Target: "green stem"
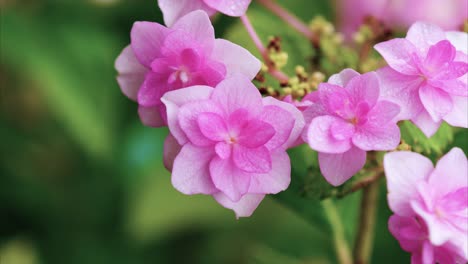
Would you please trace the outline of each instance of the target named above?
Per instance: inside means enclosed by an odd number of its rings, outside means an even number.
[[[367,186],[363,189],[363,194],[361,203],[361,207],[359,227],[355,243],[354,252],[354,264],[366,264],[370,263],[370,259],[372,251],[373,242],[374,238],[374,230],[376,218],[378,199],[379,182],[376,181],[371,184]]]
[[[341,221],[339,214],[332,200],[328,199],[322,202],[323,207],[326,215],[329,220],[330,225],[332,228],[334,240],[334,245],[337,257],[340,264],[352,264],[352,258],[350,250],[344,234],[344,228]]]

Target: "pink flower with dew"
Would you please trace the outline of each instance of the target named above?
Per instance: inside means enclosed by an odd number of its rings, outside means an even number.
[[[159,6],[163,14],[165,24],[169,26],[173,24],[181,17],[193,11],[198,10],[202,10],[206,12],[210,16],[217,12],[220,12],[224,14],[229,16],[238,17],[244,15],[248,8],[252,0],[158,0]]]
[[[417,153],[409,152],[395,152],[386,154],[384,158],[384,165],[388,190],[388,202],[392,211],[401,218],[417,219],[422,233],[428,233],[421,238],[425,244],[431,244],[434,248],[450,246],[452,252],[459,252],[451,257],[461,256],[464,264],[468,259],[468,161],[462,150],[458,148],[454,148],[439,160],[435,168],[429,159]],[[403,230],[401,235],[412,232]],[[455,263],[453,262],[441,262],[445,263]],[[396,234],[398,239],[402,242]]]
[[[146,22],[135,22],[131,32],[131,44],[125,48],[116,61],[115,66],[119,74],[117,79],[123,93],[131,99],[137,101],[139,105],[139,114],[142,121],[146,126],[159,127],[166,124],[166,110],[160,99],[166,92],[195,85],[202,85],[215,86],[224,79],[236,73],[244,74],[248,78],[253,79],[260,69],[262,63],[245,49],[228,41],[221,39],[215,39],[213,27],[206,13],[202,11],[194,11],[181,18],[172,27],[168,28],[156,23]]]
[[[329,183],[335,186],[341,185],[361,169],[366,163],[366,151],[379,150],[391,150],[396,148],[400,141],[400,131],[394,120],[400,110],[399,106],[391,102],[379,99],[379,82],[376,73],[372,72],[361,75],[350,69],[345,69],[341,73],[331,76],[328,83],[321,83],[318,90],[310,97],[317,102],[304,111],[306,122],[310,124],[304,136],[311,148],[319,152],[319,163],[321,172]]]
[[[468,46],[468,34],[461,32],[444,32],[439,28],[433,25],[421,23],[415,23],[409,30],[405,39],[400,38],[377,44],[375,48],[385,59],[389,66],[378,71],[381,82],[381,91],[383,98],[399,104],[402,109],[398,119],[410,119],[429,137],[435,133],[443,120],[453,126],[468,128],[468,88],[467,84],[468,62],[467,52]]]
[[[464,0],[448,0],[444,1],[436,0],[408,0],[404,1],[398,0],[339,0],[337,8],[337,12],[340,30],[348,36],[357,31],[359,27],[363,23],[366,16],[372,16],[384,22],[388,26],[402,28],[406,28],[418,21],[425,21],[437,25],[446,30],[457,30],[462,27],[468,16],[468,2]],[[348,11],[353,9],[353,13]],[[359,6],[359,8],[354,7]]]
[[[466,263],[466,260],[463,256],[463,251],[460,250],[460,247],[449,241],[439,245],[435,245],[429,241],[429,237],[428,230],[423,220],[417,217],[403,217],[395,214],[391,216],[388,223],[390,232],[399,242],[402,249],[412,254],[411,259],[411,264],[422,264],[445,263],[460,263],[458,264]]]
[[[290,182],[290,162],[286,150],[300,135],[305,123],[300,112],[291,105],[277,100],[271,97],[262,98],[260,93],[246,76],[236,75],[223,81],[214,88],[206,86],[195,86],[166,93],[162,99],[167,109],[168,117],[168,124],[171,134],[165,145],[165,165],[172,169],[172,184],[178,190],[186,195],[201,194],[212,195],[222,206],[234,210],[238,218],[250,216],[266,194],[274,194],[286,189]]]

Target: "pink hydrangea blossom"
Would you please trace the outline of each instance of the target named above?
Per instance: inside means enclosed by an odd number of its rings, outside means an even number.
[[[330,77],[329,82],[320,84],[317,92],[309,97],[316,102],[303,112],[307,122],[311,122],[303,139],[309,144],[311,148],[319,152],[319,163],[321,172],[329,183],[336,186],[342,184],[356,173],[366,164],[366,151],[377,150],[391,150],[397,147],[400,141],[400,131],[394,120],[400,110],[399,106],[391,102],[379,99],[379,82],[376,73],[372,72],[361,75],[351,69],[347,69]]]
[[[443,120],[453,126],[468,127],[468,93],[467,78],[468,66],[467,62],[468,34],[460,32],[444,32],[439,28],[433,25],[421,23],[415,23],[409,30],[406,38],[399,38],[378,44],[374,47],[386,60],[389,66],[378,71],[382,86],[381,85],[382,96],[386,99],[399,104],[402,110],[398,119],[410,119],[429,137],[435,133]]]
[[[206,86],[195,86],[166,93],[162,99],[167,109],[169,127],[172,137],[166,141],[165,152],[165,165],[172,168],[172,185],[183,194],[204,194],[211,195],[222,205],[235,211],[238,217],[250,216],[266,194],[274,194],[286,189],[290,182],[290,162],[286,150],[300,135],[305,123],[301,113],[291,105],[269,97],[263,98],[255,86],[244,75],[236,75],[221,82],[214,88]]]
[[[212,15],[217,11],[229,16],[238,17],[244,15],[248,8],[252,0],[158,0],[159,6],[163,14],[165,25],[170,26],[176,22],[179,18],[193,11],[198,10],[204,10],[207,14]]]
[[[442,258],[462,258],[464,264],[468,259],[468,161],[462,150],[458,148],[454,148],[439,160],[435,168],[429,159],[417,153],[409,152],[395,152],[386,154],[384,158],[384,165],[388,189],[388,202],[391,209],[396,215],[390,222],[390,229],[405,250],[412,252],[415,258],[433,259]],[[425,261],[421,263],[434,263],[434,261]],[[456,263],[454,262],[445,262],[440,263]]]
[[[146,22],[135,22],[131,32],[131,44],[125,48],[116,61],[115,66],[119,74],[117,79],[123,93],[132,99],[138,101],[140,118],[145,125],[157,127],[166,125],[166,110],[160,99],[166,92],[194,85],[202,85],[215,86],[225,78],[235,73],[242,73],[252,80],[260,69],[261,63],[245,49],[228,41],[221,39],[215,39],[213,27],[206,13],[202,11],[194,11],[181,18],[172,27],[168,28],[156,23]]]
[[[406,28],[417,21],[426,21],[437,25],[446,30],[456,30],[460,28],[468,16],[468,2],[464,0],[448,0],[444,1],[438,0],[408,0],[404,1],[398,0],[339,0],[337,12],[340,28],[345,34],[349,36],[356,31],[363,22],[366,16],[373,16],[390,26],[401,28]]]

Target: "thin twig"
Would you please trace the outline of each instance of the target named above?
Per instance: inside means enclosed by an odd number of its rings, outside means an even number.
[[[370,259],[372,251],[374,236],[374,229],[376,218],[376,213],[377,209],[378,199],[379,182],[376,181],[364,188],[363,193],[361,204],[359,227],[355,243],[354,252],[354,264],[366,264],[370,263]]]
[[[287,83],[289,79],[289,77],[284,73],[275,68],[274,64],[269,57],[267,49],[264,46],[257,33],[256,32],[247,15],[244,15],[240,17],[242,22],[246,29],[249,35],[253,41],[256,47],[260,53],[264,61],[268,68],[268,73],[278,80],[281,83]]]
[[[332,228],[334,239],[334,245],[337,258],[340,264],[352,264],[352,259],[351,252],[345,237],[344,230],[339,214],[336,207],[331,199],[327,199],[322,202],[322,205],[326,215],[329,220],[330,225]]]
[[[337,194],[336,197],[341,198],[345,196],[360,190],[366,187],[379,179],[384,176],[383,169],[384,168],[380,166],[380,167],[375,168],[374,172],[376,172],[370,176],[366,177],[363,178],[358,181],[354,182],[351,187]]]

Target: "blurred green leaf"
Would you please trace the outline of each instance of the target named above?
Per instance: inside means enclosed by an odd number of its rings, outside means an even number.
[[[454,129],[450,126],[444,122],[433,136],[429,138],[426,137],[419,128],[409,121],[403,121],[400,126],[402,140],[409,145],[410,145],[413,151],[421,153],[424,155],[441,156],[445,151],[449,145],[453,142],[454,138]]]

